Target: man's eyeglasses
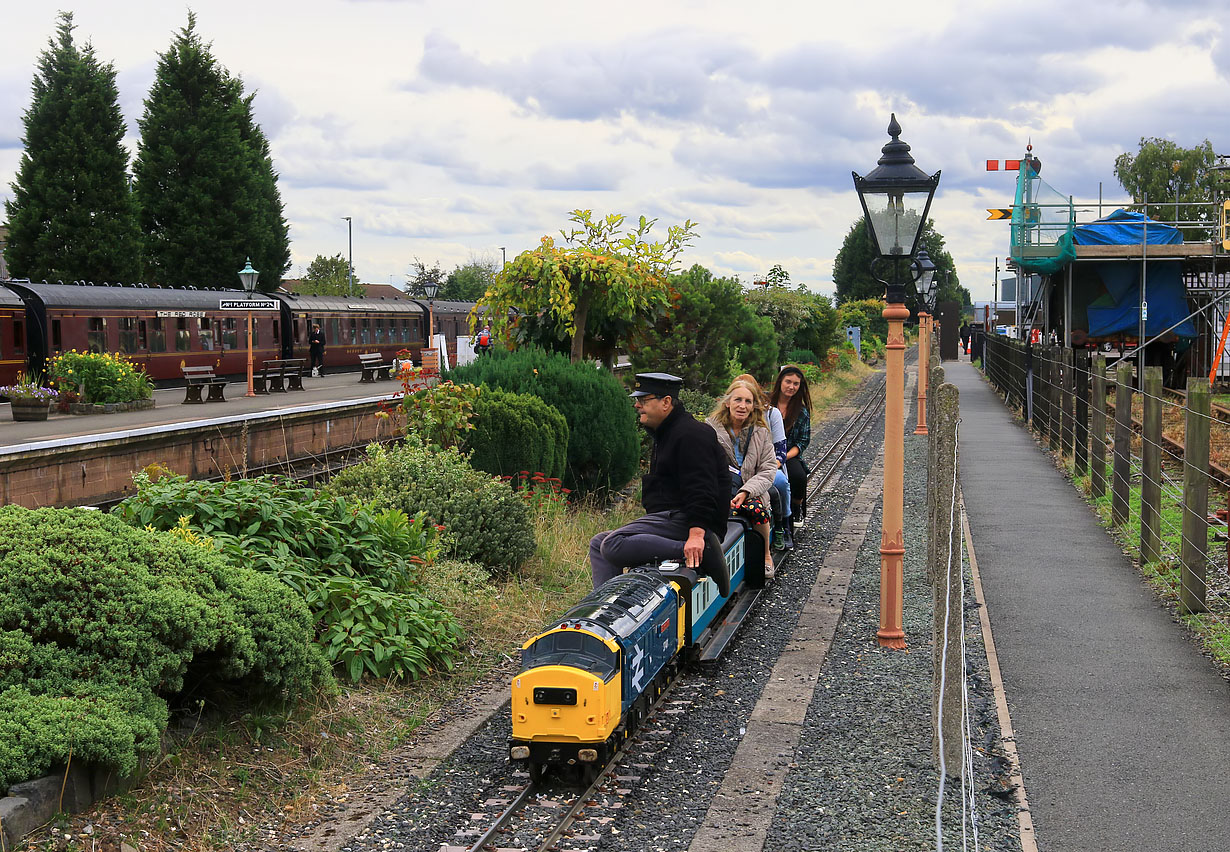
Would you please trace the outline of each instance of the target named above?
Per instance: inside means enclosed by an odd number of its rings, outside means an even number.
[[[640,404],[661,398],[656,395],[643,395],[645,396],[636,397],[634,400],[634,404]]]

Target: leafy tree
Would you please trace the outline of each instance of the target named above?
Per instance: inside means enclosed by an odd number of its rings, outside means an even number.
[[[364,294],[364,288],[353,274],[353,270],[341,253],[331,257],[317,255],[307,269],[301,293],[311,295],[360,296]]]
[[[839,338],[838,313],[827,296],[813,293],[800,287],[800,293],[810,302],[810,311],[808,316],[795,331],[791,348],[809,350],[822,362],[829,349],[836,344]],[[840,339],[844,339],[844,334],[840,334]]]
[[[871,275],[871,263],[876,256],[872,240],[867,232],[865,219],[861,216],[851,226],[834,262],[833,278],[838,305],[853,300],[883,300],[886,287]],[[941,282],[937,301],[955,300],[969,305],[968,291],[960,286],[955,273],[955,266],[951,256],[945,248],[945,238],[935,229],[933,220],[927,219],[920,242],[920,247],[925,246]],[[914,288],[907,287],[906,304],[913,313],[917,311],[919,301]],[[892,274],[891,265],[882,265],[882,274]]]
[[[716,278],[703,266],[693,265],[690,269],[669,279],[673,293],[671,310],[646,331],[644,338],[629,345],[630,359],[635,371],[660,370],[680,376],[686,388],[714,393],[723,392],[730,377],[729,365],[740,343],[752,342],[749,334],[754,314],[744,298],[742,288],[737,278]]]
[[[407,277],[411,293],[425,294],[425,284],[433,282],[442,288],[438,294],[436,298],[446,298],[443,293],[444,274],[438,261],[430,268],[417,256],[411,265],[413,273]]]
[[[159,59],[156,75],[140,121],[141,139],[134,170],[149,279],[173,286],[237,286],[236,272],[248,257],[261,273],[260,286],[265,292],[275,290],[289,265],[289,238],[267,140],[252,116],[252,96],[244,96],[243,84],[219,65],[195,29],[195,17],[190,11],[187,24]]]
[[[682,248],[693,238],[693,222],[668,227],[666,241],[650,242],[648,236],[656,221],[641,217],[635,229],[624,230],[625,217],[615,213],[595,221],[591,210],[573,210],[568,219],[575,227],[561,233],[566,247],[558,248],[551,237],[544,237],[539,248],[521,253],[498,274],[474,313],[489,313],[495,333],[519,344],[532,340],[528,332],[550,332],[558,340],[569,339],[571,361],[580,362],[588,353],[599,355],[609,362],[616,347],[644,329],[664,313],[670,295],[666,281]]]
[[[863,331],[865,336],[872,334],[884,341],[887,337],[887,320],[882,317],[885,306],[883,299],[862,299],[843,303],[838,309],[838,320],[840,327],[859,326]]]
[[[21,158],[11,200],[5,203],[10,231],[4,254],[12,274],[30,278],[55,280],[136,281],[140,271],[140,239],[135,206],[128,184],[128,155],[121,142],[126,130],[119,106],[114,66],[100,63],[90,43],[79,49],[73,40],[72,13],[60,13],[56,35],[40,57],[33,83],[33,100],[23,118],[25,150]]]
[[[1157,138],[1141,138],[1137,154],[1122,153],[1114,161],[1114,172],[1118,181],[1137,203],[1143,203],[1147,195],[1149,217],[1171,221],[1198,221],[1206,224],[1200,227],[1183,229],[1186,239],[1208,240],[1215,221],[1215,212],[1209,202],[1218,197],[1217,172],[1212,169],[1217,161],[1209,139],[1190,149],[1182,147],[1170,140]],[[1175,216],[1175,208],[1155,205],[1175,204],[1176,200],[1182,204],[1199,203],[1200,207],[1180,207]]]
[[[745,372],[755,376],[757,380],[763,384],[769,383],[776,375],[781,347],[779,339],[770,318],[766,316],[753,316],[744,329],[742,340],[737,348],[736,357],[739,372]]]
[[[472,260],[466,264],[457,266],[448,274],[439,293],[439,298],[460,301],[480,301],[493,281],[497,272],[495,264],[489,261]]]
[[[803,287],[793,291],[780,286],[771,286],[766,288],[756,288],[746,294],[746,299],[755,314],[769,318],[772,323],[779,346],[776,356],[784,360],[785,353],[795,347],[794,342],[796,333],[803,324],[811,319],[812,303]]]
[[[779,264],[775,264],[769,271],[767,275],[767,279],[769,286],[789,286],[790,282],[790,274]]]

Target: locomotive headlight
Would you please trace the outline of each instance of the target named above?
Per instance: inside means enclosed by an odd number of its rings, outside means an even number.
[[[577,751],[577,758],[582,762],[588,762],[592,763],[597,761],[597,750],[595,749],[584,748]]]
[[[514,760],[521,760],[528,759],[530,755],[530,747],[518,745],[510,747],[510,757]]]

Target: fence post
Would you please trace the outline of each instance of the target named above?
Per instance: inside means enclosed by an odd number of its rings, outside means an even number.
[[[1161,559],[1160,512],[1161,500],[1161,476],[1162,370],[1160,366],[1146,366],[1143,381],[1141,520],[1141,564],[1157,562]]]
[[[963,715],[961,640],[963,614],[962,595],[964,577],[962,567],[962,543],[957,505],[954,499],[954,486],[959,473],[956,432],[959,415],[959,391],[953,384],[936,386],[934,401],[938,431],[931,436],[931,441],[937,446],[935,487],[929,490],[936,505],[935,522],[935,562],[932,567],[934,611],[933,676],[933,754],[938,769],[941,755],[940,743],[942,738],[942,754],[946,774],[954,778],[961,778],[964,772],[963,747],[964,720]]]
[[[1060,387],[1062,411],[1061,416],[1061,439],[1062,457],[1066,466],[1066,459],[1074,457],[1075,438],[1073,413],[1075,384],[1074,377],[1075,351],[1063,349],[1061,365],[1063,373]]]
[[[1131,474],[1130,470],[1131,452],[1131,422],[1133,370],[1131,364],[1122,363],[1118,366],[1115,393],[1115,420],[1112,468],[1112,523],[1116,526],[1124,525],[1128,521]]]
[[[1184,486],[1179,603],[1180,612],[1186,614],[1206,611],[1207,528],[1209,449],[1211,403],[1207,379],[1203,377],[1189,377],[1187,383],[1187,405],[1184,446]]]
[[[1061,448],[1062,420],[1062,409],[1063,399],[1061,389],[1062,380],[1061,350],[1057,347],[1048,347],[1048,395],[1049,417],[1049,447],[1052,452],[1059,452]]]
[[[1090,360],[1088,351],[1083,350],[1075,353],[1074,364],[1075,396],[1074,440],[1075,444],[1074,464],[1076,476],[1088,475],[1089,471],[1089,374]]]
[[[1094,498],[1103,498],[1107,492],[1106,469],[1106,424],[1107,406],[1106,363],[1104,357],[1099,354],[1093,359],[1092,376],[1092,387],[1093,409],[1091,427],[1091,463],[1090,474],[1091,492]]]

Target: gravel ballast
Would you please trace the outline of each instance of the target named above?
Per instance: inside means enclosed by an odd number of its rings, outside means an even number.
[[[875,641],[879,600],[879,504],[859,552],[844,609],[804,721],[802,733],[777,800],[762,803],[774,811],[764,849],[935,849],[935,806],[938,778],[931,759],[931,591],[923,572],[927,438],[906,435],[906,539],[905,622],[909,652],[880,651]],[[882,419],[856,448],[832,492],[812,504],[800,543],[717,666],[685,672],[679,687],[690,697],[687,710],[672,722],[672,742],[630,781],[619,781],[620,805],[589,820],[563,848],[625,851],[689,849],[732,760],[774,664],[789,641],[830,543],[840,528],[852,498],[876,460],[883,432]],[[508,794],[503,787],[524,781],[514,776],[505,755],[509,724],[506,704],[431,774],[342,847],[348,851],[396,849],[436,852],[446,845],[469,845],[457,829],[484,825],[487,802]],[[974,787],[982,849],[1019,849],[1015,809],[1003,784],[1004,767],[995,755],[998,732],[972,591],[966,609],[975,767]],[[944,845],[961,848],[960,783],[949,786],[944,811]],[[829,423],[815,431],[813,445],[825,444],[845,423]]]

